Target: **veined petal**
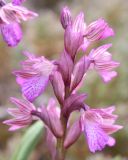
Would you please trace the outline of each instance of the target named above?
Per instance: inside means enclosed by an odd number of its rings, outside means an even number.
[[[85,37],[90,41],[94,41],[104,39],[110,37],[108,36],[113,36],[114,34],[114,32],[112,28],[110,27],[109,26],[105,20],[101,18],[93,22],[88,26],[87,26],[85,34]]]
[[[100,75],[104,82],[106,83],[110,81],[115,77],[117,76],[117,72],[115,71],[105,72],[101,71],[103,72],[99,72]]]
[[[82,44],[84,40],[84,34],[86,26],[85,22],[84,21],[84,14],[81,12],[76,18],[72,24],[72,25],[67,26],[66,31],[65,29],[64,39],[65,49],[70,56],[71,54],[72,59],[74,59],[76,54],[78,50]]]
[[[107,49],[111,47],[111,44],[107,44],[97,48],[98,49],[94,49],[90,52],[89,57],[93,65],[93,67],[99,74],[103,80],[103,81],[107,83],[108,82],[113,78],[116,76],[117,76],[117,72],[112,70],[116,68],[121,64],[117,62],[112,60],[112,57],[110,53],[106,51],[108,50]]]
[[[72,27],[73,31],[73,32],[82,33],[84,34],[86,27],[86,25],[84,21],[84,14],[82,11],[75,19],[74,23],[73,24],[73,29]]]
[[[85,135],[87,138],[88,143],[90,151],[94,153],[96,151],[100,151],[107,145],[109,137],[108,136],[100,127],[99,125],[95,123],[91,123],[88,121],[86,121],[84,127],[84,131]]]
[[[108,134],[110,134],[114,133],[123,128],[122,126],[118,125],[104,124],[101,126],[104,131]]]
[[[101,59],[102,61],[101,57],[105,58],[102,56],[104,56],[104,52],[105,53],[108,55],[108,53],[106,53],[106,51],[113,45],[111,44],[108,44],[104,45],[92,50],[89,55],[90,58],[94,60],[98,60]]]
[[[14,117],[14,118],[9,120],[5,120],[3,123],[8,125],[11,126],[9,130],[12,131],[17,129],[22,128],[28,125],[32,122],[33,118],[32,112],[36,111],[35,106],[31,103],[25,99],[20,100],[22,99],[13,98],[12,96],[11,100],[13,104],[14,103],[18,108],[10,108],[8,109],[8,113]]]
[[[29,101],[33,101],[42,93],[43,93],[48,84],[49,78],[49,77],[52,73],[53,72],[57,69],[56,65],[52,64],[54,63],[50,61],[49,60],[42,56],[40,57],[36,57],[32,54],[28,53],[30,52],[25,52],[25,56],[27,56],[27,59],[21,63],[22,67],[22,69],[18,71],[16,71],[12,72],[16,75],[16,79],[17,83],[21,86],[23,94]]]
[[[8,45],[9,46],[15,46],[21,41],[22,37],[22,33],[20,25],[18,23],[14,23],[12,24],[2,24],[0,27],[2,35],[4,40]]]
[[[19,117],[23,115],[19,109],[15,108],[8,108],[7,112],[11,115],[15,117]]]
[[[36,77],[34,77],[26,80],[21,84],[22,90],[23,93],[26,98],[31,102],[35,100],[35,98],[37,98],[40,94],[44,92],[48,84],[49,78],[50,77],[46,77],[38,76]]]

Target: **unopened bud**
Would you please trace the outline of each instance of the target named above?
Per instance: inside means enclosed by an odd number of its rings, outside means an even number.
[[[80,122],[78,119],[71,127],[68,132],[64,142],[64,147],[66,148],[70,147],[73,143],[75,143],[77,139],[78,139],[81,134],[81,129]]]
[[[55,94],[57,98],[60,103],[63,103],[64,97],[64,84],[61,74],[57,71],[55,72],[50,76],[50,80],[52,84],[54,91]]]
[[[72,20],[71,13],[68,7],[64,7],[61,12],[60,20],[62,25],[64,29],[68,28],[66,27],[72,24]]]

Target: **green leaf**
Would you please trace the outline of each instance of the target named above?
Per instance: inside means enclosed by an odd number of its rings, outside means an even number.
[[[34,124],[28,129],[23,137],[23,139],[22,139],[20,144],[18,148],[14,154],[11,160],[28,160],[28,158],[30,154],[35,147],[39,141],[41,137],[43,129],[43,123],[40,121],[39,121]]]

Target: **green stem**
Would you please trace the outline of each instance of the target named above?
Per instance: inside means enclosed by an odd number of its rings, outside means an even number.
[[[63,137],[57,139],[56,154],[55,160],[65,160],[66,153],[66,149],[64,147],[64,142],[66,134],[67,128],[67,121],[68,121],[66,117],[64,117],[64,116],[61,111],[60,119],[63,127],[63,131],[64,131]],[[70,94],[70,90],[69,86],[66,86],[65,89],[65,100]],[[62,107],[63,109],[63,106]]]
[[[64,133],[62,138],[58,138],[57,140],[56,155],[55,160],[65,160],[66,150],[64,147],[64,141],[66,133],[67,124],[67,120],[61,113],[61,118],[60,116],[61,122],[63,126]]]

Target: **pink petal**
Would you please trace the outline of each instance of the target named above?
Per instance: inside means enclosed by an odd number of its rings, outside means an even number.
[[[0,25],[2,26],[0,27],[2,35],[4,40],[8,45],[9,46],[13,46],[11,47],[18,45],[19,41],[20,42],[22,38],[22,33],[20,25],[18,23],[15,23],[11,24]]]
[[[90,151],[94,153],[96,151],[100,151],[107,145],[109,137],[108,136],[100,127],[98,124],[94,123],[90,123],[87,121],[84,126],[84,129],[85,135],[87,138],[88,143]]]
[[[40,76],[42,77],[36,76],[38,77],[35,77],[25,80],[23,84],[21,85],[22,91],[24,95],[28,100],[32,102],[33,101],[42,93],[43,93],[46,88],[48,84],[49,79],[48,77],[44,77]]]
[[[101,125],[101,126],[105,133],[106,131],[107,134],[111,134],[118,131],[119,130],[123,128],[124,127],[119,125],[115,125],[107,124],[108,125],[105,124]]]
[[[93,22],[88,26],[87,27],[85,34],[85,35],[89,41],[93,41],[100,40],[107,38],[110,36],[113,36],[114,34],[113,29],[108,26],[107,22],[103,19],[101,19],[103,18],[99,19]]]
[[[12,0],[12,3],[15,5],[20,5],[26,0]]]
[[[18,126],[14,125],[15,126],[11,126],[9,129],[9,131],[14,131],[18,129],[20,129],[26,126],[27,125],[22,126]]]
[[[116,141],[113,137],[109,136],[109,139],[107,145],[111,147],[115,145]]]
[[[99,72],[100,75],[104,82],[107,83],[113,78],[117,76],[117,72],[115,71],[111,71],[109,72]]]

